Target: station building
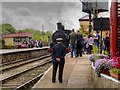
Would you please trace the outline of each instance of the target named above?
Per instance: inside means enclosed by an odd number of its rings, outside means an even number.
[[[31,33],[25,32],[24,33],[20,33],[10,34],[5,34],[2,36],[5,43],[5,46],[13,46],[21,44],[25,41],[29,41],[32,37],[33,35]]]
[[[86,15],[82,17],[79,19],[80,26],[82,30],[86,33],[90,32],[89,31],[89,15]]]
[[[89,19],[89,15],[86,15],[82,17],[79,19],[79,24],[82,30],[87,34],[89,34],[89,26],[90,20]],[[93,33],[94,35],[95,31],[94,29],[93,31],[93,23],[91,18],[91,22],[92,28],[91,27],[92,31],[91,33]],[[102,32],[103,36],[108,32],[111,30],[103,30]],[[100,31],[100,30],[99,29],[99,31]]]

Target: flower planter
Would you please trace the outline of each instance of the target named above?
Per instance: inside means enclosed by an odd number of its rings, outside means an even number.
[[[105,74],[109,75],[108,74],[108,70],[106,69],[102,69],[102,73]]]
[[[120,74],[116,74],[111,71],[110,72],[110,76],[118,80],[120,80]]]

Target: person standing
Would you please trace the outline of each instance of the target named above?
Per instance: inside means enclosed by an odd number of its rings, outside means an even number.
[[[77,34],[77,44],[76,42],[77,48],[77,56],[81,55],[79,56],[82,57],[83,48],[82,50],[83,42],[83,38],[82,33],[81,35],[78,29]]]
[[[110,44],[110,38],[108,33],[107,32],[105,38],[103,38],[104,44],[104,53],[106,50],[109,54],[110,52],[110,48],[109,50]]]
[[[63,81],[62,76],[63,78],[63,72],[65,61],[66,49],[64,45],[62,45],[63,38],[62,40],[62,38],[57,38],[56,40],[57,42],[58,43],[53,46],[52,54],[53,62],[53,67],[52,78],[52,82],[55,83],[56,81],[56,76],[58,65],[59,67],[59,72],[58,77],[59,83],[62,83]]]
[[[94,40],[94,45],[98,47],[99,50],[100,38],[99,31],[96,31],[96,34]]]
[[[93,35],[90,34],[88,37],[88,42],[87,40],[88,48],[88,54],[91,54],[93,49],[94,39],[93,40]]]
[[[76,44],[75,43],[77,39],[77,35],[74,31],[74,29],[72,29],[72,32],[70,34],[70,49],[71,59],[73,56],[73,51],[75,55],[75,57],[77,57],[77,55]]]

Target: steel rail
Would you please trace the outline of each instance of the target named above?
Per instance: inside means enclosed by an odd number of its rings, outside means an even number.
[[[5,78],[0,80],[0,83],[4,83],[9,80],[18,76],[24,73],[34,69],[38,67],[43,66],[48,63],[52,61],[53,60],[48,59],[46,60],[50,60],[49,61],[42,63],[39,64],[39,65],[29,68],[31,69],[25,70],[23,71],[18,73]]]
[[[23,63],[23,59],[20,63],[19,60],[17,64],[17,62],[14,64],[9,64],[9,67],[7,64],[6,68],[2,68],[4,69],[0,68],[0,71],[4,72],[5,71],[9,70],[13,68],[16,68],[29,63],[33,63],[32,62],[40,60],[51,56],[52,55],[44,55],[42,56],[37,58],[33,58],[28,60],[25,60]],[[13,65],[13,66],[12,67],[12,65]]]

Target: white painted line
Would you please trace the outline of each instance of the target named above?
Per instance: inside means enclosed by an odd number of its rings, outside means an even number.
[[[117,80],[111,77],[104,74],[101,74],[101,76],[108,79],[113,81],[117,83],[120,83],[120,81]]]
[[[46,70],[44,74],[39,81],[32,87],[33,89],[36,88],[36,85],[41,82],[41,81],[50,70],[53,66],[53,64],[47,71]]]

